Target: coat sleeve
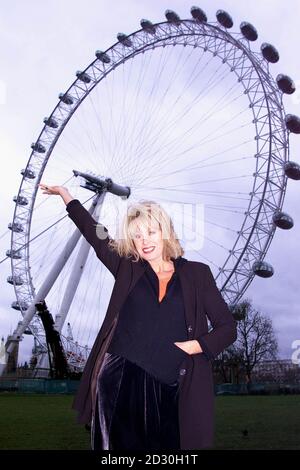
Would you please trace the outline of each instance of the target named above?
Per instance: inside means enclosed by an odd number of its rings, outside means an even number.
[[[76,225],[85,238],[94,249],[97,256],[101,261],[113,275],[115,278],[118,270],[121,258],[116,251],[112,250],[112,248],[108,246],[109,238],[108,231],[106,227],[96,221],[85,207],[81,203],[78,199],[73,199],[66,205],[66,209],[70,218]]]
[[[237,323],[229,309],[217,286],[210,268],[207,264],[206,267],[206,271],[204,289],[204,302],[205,310],[213,328],[209,333],[200,336],[196,338],[201,346],[202,350],[208,359],[213,360],[226,348],[233,343],[234,343],[237,338]]]

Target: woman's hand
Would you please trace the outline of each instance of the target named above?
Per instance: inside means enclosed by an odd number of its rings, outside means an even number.
[[[39,186],[40,188],[43,192],[43,194],[56,195],[60,195],[65,203],[67,205],[70,201],[74,199],[72,195],[71,195],[66,187],[60,186],[50,186],[40,183]]]
[[[196,354],[202,352],[202,349],[198,341],[196,340],[187,340],[189,341],[179,342],[178,342],[173,343],[182,349],[187,353],[191,355],[192,354]]]
[[[61,195],[62,192],[67,191],[67,188],[66,188],[62,186],[50,186],[40,183],[39,186],[42,191],[43,191],[43,194],[56,195]]]

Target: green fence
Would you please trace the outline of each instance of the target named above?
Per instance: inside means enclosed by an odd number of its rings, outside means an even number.
[[[43,378],[39,379],[23,379],[17,378],[19,379],[8,379],[0,380],[0,392],[7,391],[16,391],[24,393],[28,392],[29,393],[68,394],[72,394],[76,392],[78,388],[79,384],[79,380],[61,379],[47,379]]]
[[[0,392],[16,391],[22,393],[36,393],[59,394],[74,394],[77,390],[80,382],[79,380],[65,379],[35,378],[24,378],[8,379],[4,378],[0,380]],[[230,395],[253,394],[277,394],[300,393],[300,384],[261,383],[253,383],[249,385],[244,383],[238,384],[225,383],[215,385],[215,395]]]
[[[287,394],[300,394],[300,384],[269,383],[257,383],[245,384],[247,383],[237,384],[226,383],[222,384],[215,385],[215,395],[234,395],[249,394],[256,395]]]

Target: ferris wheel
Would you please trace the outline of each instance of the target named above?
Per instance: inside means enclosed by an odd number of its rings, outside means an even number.
[[[255,276],[271,277],[275,270],[266,255],[276,229],[292,229],[293,218],[282,210],[288,179],[300,180],[300,166],[289,159],[289,133],[300,134],[300,118],[284,112],[283,95],[295,92],[294,81],[282,73],[274,79],[271,74],[272,63],[278,62],[279,54],[275,47],[267,42],[255,47],[258,35],[254,26],[247,22],[241,23],[238,32],[232,32],[233,20],[227,12],[218,9],[215,21],[208,21],[205,13],[198,7],[191,7],[191,19],[182,19],[170,9],[165,12],[166,20],[155,24],[145,19],[140,21],[141,28],[131,34],[118,33],[116,42],[106,50],[97,50],[95,59],[84,70],[76,72],[76,78],[66,92],[60,93],[57,105],[47,117],[24,168],[11,225],[11,246],[7,253],[11,260],[11,274],[7,280],[14,288],[16,299],[11,306],[21,312],[22,318],[12,335],[7,351],[27,333],[33,335],[38,366],[47,364],[47,348],[44,328],[36,309],[36,303],[46,299],[48,309],[55,318],[55,328],[59,333],[70,365],[82,369],[103,319],[113,286],[113,278],[67,216],[64,204],[54,196],[46,197],[37,193],[40,181],[55,185],[66,185],[74,197],[78,198],[96,219],[105,224],[112,238],[116,234],[120,217],[128,202],[144,199],[157,201],[171,212],[176,231],[188,258],[210,264],[224,299],[230,305],[235,305],[241,298]]]

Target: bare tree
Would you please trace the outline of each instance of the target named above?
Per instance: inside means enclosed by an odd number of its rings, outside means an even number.
[[[245,299],[234,308],[233,315],[238,321],[238,337],[231,350],[232,359],[239,359],[239,362],[243,364],[247,383],[251,384],[251,374],[255,365],[265,360],[276,360],[278,353],[278,343],[273,329],[272,320],[268,317],[259,312],[253,308],[249,299]]]
[[[239,384],[241,379],[242,381],[244,374],[244,370],[243,359],[239,351],[234,345],[232,345],[229,347],[218,356],[218,360],[215,361],[214,368],[218,378],[224,383],[234,383]]]

